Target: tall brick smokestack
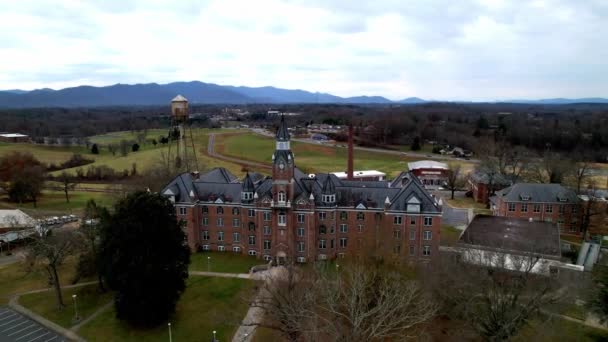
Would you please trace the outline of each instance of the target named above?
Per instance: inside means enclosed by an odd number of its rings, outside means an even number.
[[[348,154],[347,175],[347,179],[349,180],[353,180],[354,178],[354,169],[353,162],[354,164],[353,157],[354,159],[353,152],[353,127],[351,123],[348,128]]]

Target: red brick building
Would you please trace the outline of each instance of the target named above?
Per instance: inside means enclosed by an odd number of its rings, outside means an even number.
[[[370,254],[394,257],[406,261],[427,261],[438,255],[441,220],[441,208],[416,177],[409,173],[403,173],[394,182],[342,180],[331,174],[307,175],[296,168],[294,156],[290,149],[290,138],[283,117],[276,135],[276,148],[272,157],[273,165],[272,178],[248,173],[242,181],[221,167],[201,175],[185,173],[178,176],[161,191],[174,202],[178,216],[185,221],[189,245],[193,249],[224,251],[253,255],[267,260],[303,262],[347,256],[362,257]]]
[[[442,186],[447,182],[448,174],[449,169],[447,164],[435,161],[425,160],[420,161],[412,162],[408,164],[409,171],[413,173],[421,181],[425,188],[432,189],[436,189]]]
[[[502,175],[493,175],[491,176],[486,173],[478,171],[472,171],[467,178],[468,189],[472,192],[472,196],[475,201],[486,204],[489,202],[489,198],[492,194],[513,184],[513,182]]]
[[[580,227],[582,215],[582,211],[580,207],[580,201],[576,194],[571,190],[557,184],[516,183],[516,184],[496,192],[496,196],[490,198],[492,211],[495,216],[515,217],[531,219],[535,221],[539,221],[556,223],[562,233],[575,234],[580,234]]]

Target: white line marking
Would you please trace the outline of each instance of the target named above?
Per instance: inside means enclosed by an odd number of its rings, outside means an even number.
[[[32,327],[34,327],[37,325],[33,323],[31,324],[25,328],[22,329],[18,331],[12,333],[6,336],[10,336],[9,337],[19,333]]]
[[[51,333],[48,330],[46,333],[28,341],[26,342],[32,342],[41,338]]]
[[[28,333],[28,334],[22,336],[16,339],[16,341],[17,341],[28,336],[41,330],[43,330],[43,327],[39,327],[38,329]]]
[[[13,321],[17,321],[23,318],[19,317],[17,318],[2,324],[0,326],[1,327],[10,323],[15,322]]]
[[[10,318],[11,317],[16,316],[16,313],[12,313],[12,314],[1,319],[0,318],[0,322]]]
[[[4,330],[1,332],[5,332],[13,329],[28,322],[28,320],[24,320],[24,321],[18,324],[11,326],[11,327]]]

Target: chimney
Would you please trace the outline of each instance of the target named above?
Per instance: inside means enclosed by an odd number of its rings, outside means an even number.
[[[353,127],[351,123],[348,127],[348,157],[347,174],[347,178],[348,180],[352,180],[354,179],[353,174],[353,143]]]

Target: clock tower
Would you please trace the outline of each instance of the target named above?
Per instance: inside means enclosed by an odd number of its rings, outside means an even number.
[[[290,148],[290,135],[283,115],[281,115],[281,120],[275,136],[276,144],[275,150],[272,157],[273,165],[273,185],[288,185],[293,183],[294,171],[295,165],[294,156]],[[286,196],[285,200],[293,200],[293,193],[287,188],[283,188],[282,190],[286,191]],[[277,196],[273,198],[279,201],[283,199]]]

